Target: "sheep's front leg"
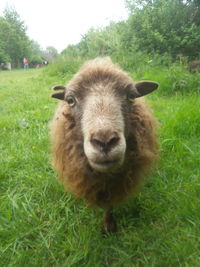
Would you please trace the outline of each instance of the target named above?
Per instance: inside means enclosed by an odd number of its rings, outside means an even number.
[[[106,210],[106,212],[104,220],[103,227],[104,233],[109,233],[118,231],[117,230],[117,225],[113,217],[112,208],[110,208]]]

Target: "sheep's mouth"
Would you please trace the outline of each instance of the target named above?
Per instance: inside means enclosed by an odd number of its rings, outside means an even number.
[[[102,161],[90,161],[90,164],[92,168],[98,171],[103,172],[111,171],[116,170],[120,165],[121,167],[121,162],[117,160],[106,160]]]
[[[107,165],[114,164],[118,161],[114,161],[106,160],[105,161],[95,162],[96,164],[101,165]]]

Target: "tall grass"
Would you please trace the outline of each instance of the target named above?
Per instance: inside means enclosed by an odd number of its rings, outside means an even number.
[[[162,96],[168,96],[178,94],[189,94],[193,93],[198,95],[200,92],[200,73],[193,74],[188,71],[187,61],[183,63],[185,64],[172,63],[169,58],[155,56],[151,58],[138,52],[134,52],[132,55],[130,52],[123,55],[119,54],[120,53],[111,56],[114,62],[116,62],[132,76],[134,80],[154,80],[160,83],[160,87],[158,92]],[[45,72],[47,76],[55,76],[63,78],[67,80],[71,78],[72,76],[79,68],[87,58],[75,57],[68,56],[63,54],[54,62],[47,68]],[[163,61],[165,64],[161,65]]]
[[[62,55],[59,57],[46,68],[45,71],[46,75],[51,76],[64,77],[69,79],[71,76],[71,75],[75,73],[83,62],[83,59],[82,59],[78,57],[67,57],[64,55]]]
[[[138,79],[152,79],[160,82],[160,89],[148,97],[148,101],[153,108],[160,123],[160,140],[161,152],[159,165],[138,194],[115,210],[115,216],[118,222],[118,233],[105,237],[101,235],[101,226],[103,213],[101,210],[88,208],[83,202],[74,198],[71,194],[64,192],[63,188],[56,182],[56,175],[50,166],[50,148],[48,124],[52,116],[57,103],[55,99],[50,98],[50,88],[56,84],[64,84],[73,71],[50,74],[58,65],[52,65],[48,69],[23,71],[0,72],[0,186],[0,266],[120,266],[200,266],[199,246],[200,242],[200,185],[199,181],[200,143],[200,99],[198,94],[200,77],[183,71],[181,76],[181,67],[146,68],[146,70],[130,74]],[[184,90],[179,86],[184,78],[187,85]],[[171,85],[177,82],[178,86],[172,90]],[[188,91],[190,82],[193,86]]]
[[[155,80],[160,83],[159,94],[162,96],[170,96],[178,94],[179,95],[195,94],[199,95],[200,91],[200,73],[195,74],[195,75],[189,72],[188,71],[186,66],[185,65],[181,65],[173,64],[172,65],[167,67],[163,67],[158,65],[154,66],[149,66],[147,63],[143,68],[136,72],[131,75],[137,78],[135,79],[148,79]]]

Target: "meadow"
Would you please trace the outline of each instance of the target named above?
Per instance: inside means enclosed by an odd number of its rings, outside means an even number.
[[[101,232],[101,227],[103,212],[99,209],[93,209],[85,205],[83,201],[77,200],[63,189],[56,181],[56,173],[52,170],[51,163],[49,133],[48,126],[57,104],[55,99],[50,98],[51,87],[57,84],[64,84],[70,77],[72,73],[54,73],[50,66],[48,70],[41,69],[24,71],[18,70],[7,72],[0,71],[0,266],[91,266],[193,266],[200,266],[200,114],[200,74],[191,74],[179,66],[170,67],[150,67],[145,69],[143,67],[130,75],[139,79],[151,79],[160,82],[160,90],[146,97],[160,123],[160,161],[137,195],[121,205],[115,211],[115,215],[118,222],[118,232],[104,237]]]

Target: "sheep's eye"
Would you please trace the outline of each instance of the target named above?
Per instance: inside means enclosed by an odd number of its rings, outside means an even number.
[[[72,107],[74,107],[76,103],[75,98],[72,96],[67,96],[66,100],[68,104]]]

